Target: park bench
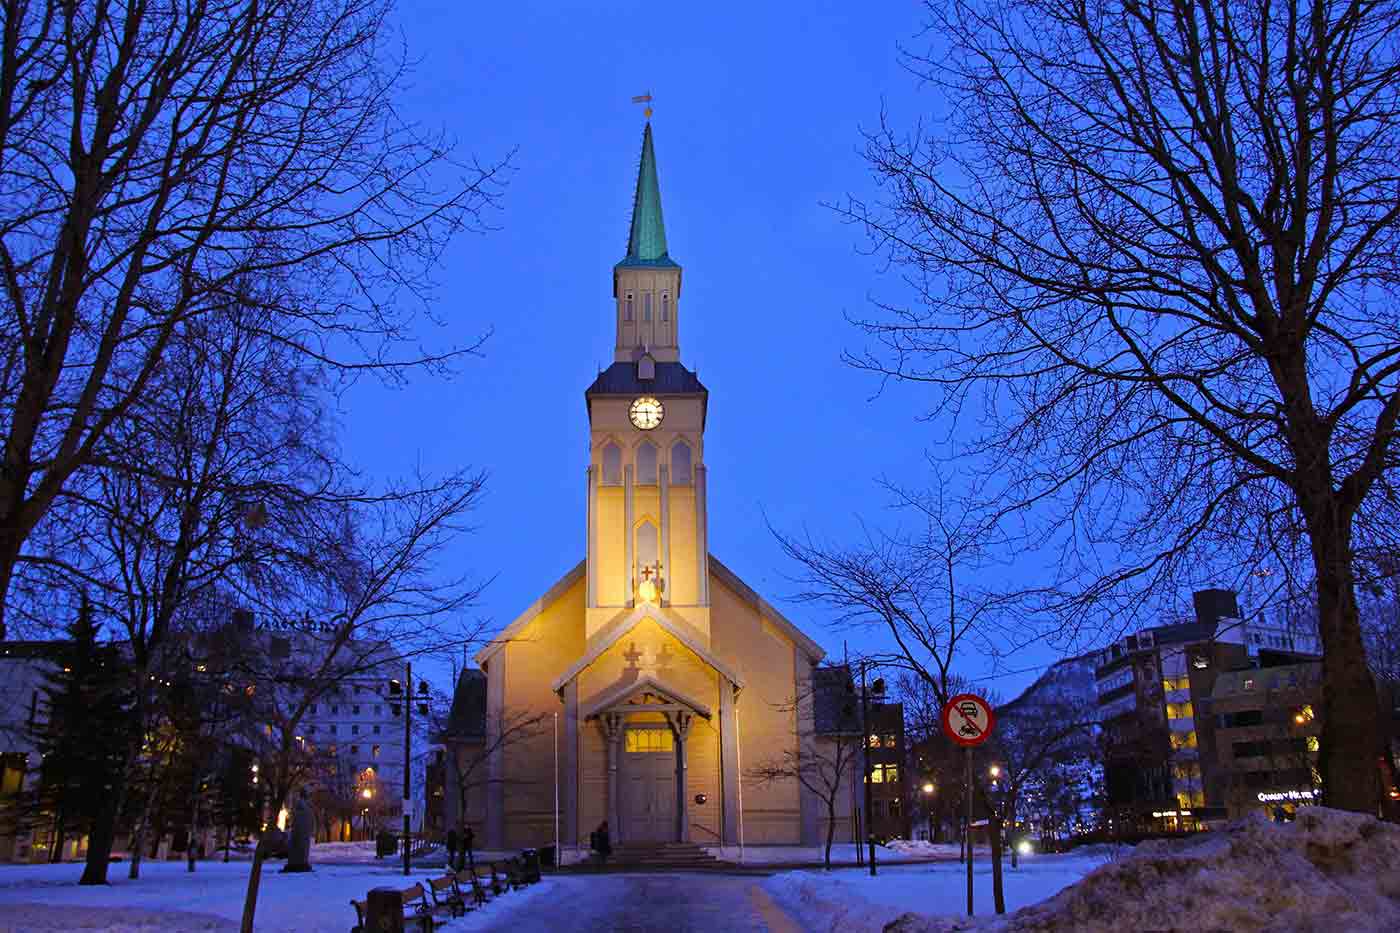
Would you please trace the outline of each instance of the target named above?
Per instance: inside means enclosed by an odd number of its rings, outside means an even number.
[[[484,886],[489,885],[492,894],[504,893],[506,886],[496,871],[495,863],[485,865],[476,865],[475,870],[475,876]]]
[[[462,869],[456,873],[456,880],[461,891],[463,885],[469,886],[474,900],[477,905],[484,905],[489,898],[489,894],[475,873],[469,869]]]
[[[464,915],[468,908],[457,885],[455,877],[450,873],[444,877],[431,879],[427,890],[432,900],[435,911],[446,910],[452,919]]]
[[[520,858],[509,858],[504,861],[504,869],[507,882],[511,890],[518,890],[527,886],[528,882]]]
[[[406,923],[411,921],[417,924],[423,933],[430,933],[433,929],[433,906],[429,903],[427,894],[422,884],[416,884],[399,892],[401,907]],[[356,912],[358,922],[350,933],[372,933],[367,926],[368,914],[367,900],[359,900],[351,899],[351,903]]]

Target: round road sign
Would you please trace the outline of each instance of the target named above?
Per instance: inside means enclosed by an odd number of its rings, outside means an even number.
[[[978,746],[988,739],[995,724],[995,714],[984,699],[972,694],[961,694],[950,699],[943,709],[941,718],[943,731],[956,744],[966,747]]]

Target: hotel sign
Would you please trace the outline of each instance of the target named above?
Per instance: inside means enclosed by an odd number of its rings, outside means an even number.
[[[1311,790],[1292,790],[1288,791],[1260,792],[1256,795],[1259,801],[1264,802],[1307,801],[1312,801],[1316,796],[1316,792]]]

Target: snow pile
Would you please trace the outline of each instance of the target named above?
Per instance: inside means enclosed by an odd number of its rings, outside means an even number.
[[[897,933],[932,933],[970,929],[1046,933],[1092,930],[1113,933],[1169,929],[1252,931],[1395,931],[1400,923],[1400,828],[1361,814],[1311,807],[1301,810],[1295,822],[1278,826],[1258,815],[1186,844],[1144,843],[1130,857],[1103,866],[1049,900],[1002,918],[937,918],[908,914],[886,928]]]
[[[893,840],[886,843],[885,847],[900,858],[959,858],[959,843],[935,843],[923,840]]]
[[[966,866],[954,860],[939,859],[924,864],[880,867],[874,878],[865,869],[841,869],[830,871],[789,871],[767,878],[761,886],[807,930],[847,933],[876,933],[912,910],[921,914],[955,911],[966,905]],[[1101,860],[1073,855],[1038,855],[1024,858],[1018,870],[1006,866],[1004,889],[1009,909],[1037,903],[1077,881],[1101,864]],[[992,886],[990,859],[978,856],[974,862],[976,907],[979,912],[990,913]]]

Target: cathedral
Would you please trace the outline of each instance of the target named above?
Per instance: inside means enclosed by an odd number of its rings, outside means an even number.
[[[626,255],[612,268],[614,360],[584,392],[591,440],[586,468],[586,555],[476,656],[484,675],[485,713],[481,791],[481,842],[490,849],[529,846],[586,844],[590,832],[606,820],[614,843],[692,842],[703,845],[818,844],[831,817],[823,800],[797,777],[803,762],[821,751],[809,686],[823,649],[727,568],[708,548],[705,445],[708,390],[682,361],[682,267],[668,254],[650,121],[644,130]],[[755,776],[756,766],[790,762],[792,774]],[[848,837],[849,806],[842,805],[843,837]]]

